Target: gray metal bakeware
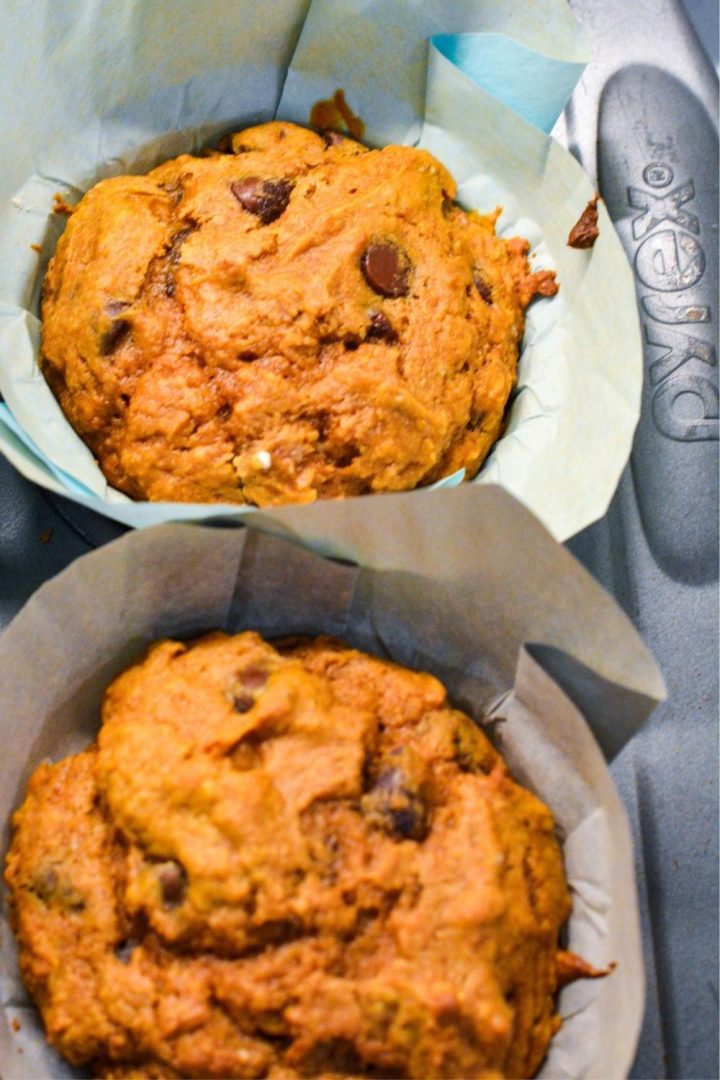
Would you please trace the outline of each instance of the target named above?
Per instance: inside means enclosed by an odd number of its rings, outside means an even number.
[[[647,978],[646,1016],[631,1076],[641,1078],[718,1078],[718,307],[718,181],[717,74],[717,4],[687,0],[690,20],[677,0],[571,0],[593,57],[554,133],[577,156],[602,195],[634,269],[645,350],[643,408],[631,459],[606,517],[569,541],[569,548],[622,604],[654,652],[665,676],[670,695],[611,765],[631,821],[635,842]],[[81,554],[120,535],[123,527],[31,485],[0,457],[0,627],[4,626],[38,586]]]

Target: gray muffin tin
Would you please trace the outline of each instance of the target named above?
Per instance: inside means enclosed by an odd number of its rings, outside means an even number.
[[[593,57],[555,132],[595,181],[633,265],[645,345],[645,378],[642,413],[630,462],[605,518],[573,538],[567,545],[626,610],[657,657],[668,686],[668,699],[612,764],[612,771],[634,831],[647,977],[646,1015],[632,1077],[718,1078],[718,341],[718,180],[717,77],[707,54],[717,64],[717,4],[686,0],[690,20],[677,0],[571,0]],[[0,457],[0,629],[40,584],[80,555],[120,535],[123,527],[31,485]]]

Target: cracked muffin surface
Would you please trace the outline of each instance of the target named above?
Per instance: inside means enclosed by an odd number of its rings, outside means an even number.
[[[494,217],[464,211],[453,201],[457,187],[447,170],[427,151],[396,145],[373,151],[335,133],[317,134],[288,123],[274,122],[240,132],[227,143],[231,152],[179,157],[144,175],[101,180],[73,211],[46,276],[42,309],[42,368],[69,421],[91,449],[110,484],[136,499],[269,504],[412,489],[462,469],[472,478],[501,432],[506,404],[514,384],[526,306],[534,295],[557,292],[553,273],[529,270],[526,240],[497,238]]]
[[[536,797],[513,781],[500,755],[468,717],[450,706],[440,682],[323,639],[267,643],[252,632],[229,637],[219,632],[189,643],[159,642],[107,688],[98,741],[81,754],[35,770],[15,822],[6,873],[23,977],[43,1016],[49,1042],[70,1061],[108,1077],[531,1077],[560,1023],[553,1000],[559,984],[581,973],[576,958],[559,950],[558,935],[571,907],[551,813]]]

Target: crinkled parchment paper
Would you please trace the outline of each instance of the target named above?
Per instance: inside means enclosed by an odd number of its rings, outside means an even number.
[[[8,814],[22,799],[29,772],[45,757],[55,760],[88,744],[97,730],[99,704],[104,687],[150,640],[165,636],[191,636],[217,627],[232,631],[253,628],[265,635],[328,632],[370,652],[438,675],[454,702],[478,719],[499,718],[492,735],[517,777],[548,802],[563,832],[566,866],[574,897],[568,945],[597,966],[617,961],[617,969],[605,979],[578,982],[561,992],[560,1006],[565,1022],[540,1073],[541,1077],[622,1080],[632,1063],[642,1015],[643,977],[631,844],[627,822],[600,751],[581,713],[610,752],[631,736],[664,692],[659,671],[623,612],[523,508],[500,489],[490,485],[475,492],[465,488],[429,496],[444,513],[427,516],[420,501],[406,501],[401,516],[409,538],[403,546],[384,528],[375,529],[366,566],[328,561],[285,538],[246,528],[174,524],[132,533],[77,561],[35,594],[0,639],[0,709],[6,740],[0,768],[0,815],[8,842]],[[0,1072],[5,1079],[76,1075],[47,1049],[38,1021],[18,979],[12,937],[3,919],[0,997]],[[540,665],[553,658],[555,682]]]
[[[461,202],[484,212],[503,206],[498,228],[503,235],[524,234],[531,242],[535,267],[555,267],[562,289],[556,298],[536,302],[529,311],[518,386],[507,429],[475,483],[499,482],[530,507],[560,540],[603,515],[626,461],[639,412],[641,348],[631,275],[604,207],[600,206],[600,238],[591,252],[568,249],[566,236],[594,192],[577,162],[547,135],[582,70],[585,54],[564,0],[336,0],[274,0],[272,4],[216,0],[186,0],[169,5],[161,0],[37,0],[32,4],[11,4],[4,13],[0,57],[3,106],[0,115],[0,196],[0,392],[0,450],[29,478],[123,523],[140,526],[169,520],[248,515],[252,508],[133,502],[108,487],[89,451],[69,427],[38,370],[39,296],[42,278],[64,221],[51,209],[56,191],[73,202],[99,178],[147,170],[162,160],[207,144],[223,132],[277,116],[307,124],[311,105],[341,88],[366,124],[369,143],[415,142],[437,154],[458,180]],[[362,497],[368,518],[382,496]],[[454,487],[463,477],[456,474],[439,483]]]

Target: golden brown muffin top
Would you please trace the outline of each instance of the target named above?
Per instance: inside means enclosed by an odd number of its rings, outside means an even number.
[[[43,307],[43,369],[69,420],[94,452],[109,482],[134,498],[264,505],[414,488],[463,468],[472,477],[501,431],[505,406],[514,383],[525,308],[534,294],[557,291],[551,272],[530,273],[526,241],[498,239],[493,218],[466,212],[454,203],[455,181],[435,157],[417,148],[393,146],[373,151],[335,134],[322,135],[276,121],[238,133],[230,142],[232,153],[179,157],[144,175],[103,180],[86,195],[72,215],[46,277]]]
[[[512,780],[501,757],[468,717],[449,706],[441,683],[324,639],[269,645],[252,632],[230,637],[217,633],[190,643],[162,641],[108,687],[97,746],[57,764],[37,768],[18,814],[7,868],[22,974],[42,1013],[50,1043],[75,1064],[89,1063],[97,1075],[247,1077],[525,1077],[534,1074],[559,1023],[553,1002],[558,980],[558,933],[571,908],[551,815],[540,801]]]

